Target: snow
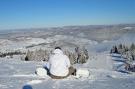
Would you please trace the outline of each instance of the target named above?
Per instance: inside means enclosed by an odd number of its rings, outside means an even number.
[[[76,44],[88,44],[92,45],[92,44],[96,45],[97,43],[98,42],[94,41],[84,38],[86,39],[79,37],[81,38],[74,37],[74,36],[60,35],[54,35],[56,36],[48,37],[49,38],[45,39],[47,44],[48,43],[51,43],[57,41],[63,41],[70,42]]]
[[[28,74],[30,75],[26,74],[28,75],[20,74],[15,74],[11,77],[34,77],[38,75],[32,74]]]
[[[74,76],[70,76],[67,78],[59,80],[55,79],[51,79],[49,76],[45,77],[43,77],[35,75],[35,70],[38,68],[42,68],[45,63],[43,62],[29,62],[18,60],[18,59],[17,55],[14,59],[0,59],[0,89],[43,89],[86,89],[133,89],[134,87],[135,82],[134,79],[135,79],[133,74],[128,74],[115,71],[113,68],[116,66],[122,65],[122,62],[119,62],[118,60],[123,60],[119,57],[121,56],[117,54],[110,55],[108,52],[103,52],[101,53],[95,53],[91,54],[91,59],[88,60],[87,63],[83,64],[77,64],[73,66],[77,68],[77,69],[82,68],[82,69],[86,69],[89,71],[90,75],[91,76],[84,78],[86,77],[77,78]],[[113,59],[117,59],[117,61],[116,60]]]
[[[35,44],[45,43],[46,41],[44,39],[40,38],[27,38],[27,39],[26,43],[29,44],[34,44],[37,45]]]
[[[135,65],[135,61],[133,61],[132,65]]]
[[[134,73],[130,73],[130,74],[124,69],[124,65],[125,59],[123,59],[120,54],[115,54],[109,55],[109,51],[112,46],[116,44],[123,43],[127,45],[129,45],[135,41],[134,33],[123,33],[125,34],[119,36],[119,38],[108,40],[109,39],[104,39],[100,42],[91,39],[86,37],[85,33],[79,33],[81,34],[77,34],[77,36],[64,34],[54,34],[43,38],[37,37],[19,37],[15,39],[17,40],[5,39],[0,39],[0,52],[4,52],[16,50],[21,50],[25,51],[28,49],[24,48],[27,46],[36,45],[44,43],[48,45],[44,47],[49,48],[51,43],[53,46],[55,41],[59,43],[59,45],[64,44],[64,41],[69,47],[70,50],[71,48],[68,43],[74,44],[75,45],[84,46],[88,49],[89,53],[89,59],[86,63],[82,64],[77,64],[73,65],[75,68],[80,69],[86,69],[88,73],[89,71],[89,76],[87,77],[82,77],[70,76],[67,78],[58,80],[56,79],[52,79],[48,76],[36,76],[35,72],[37,68],[41,68],[47,63],[45,62],[24,61],[20,61],[20,55],[16,56],[13,56],[13,58],[8,57],[2,58],[0,58],[0,89],[134,89],[135,79],[135,75]],[[32,48],[32,50],[40,48],[42,46],[37,46]],[[131,29],[131,27],[126,27],[122,30],[127,29]],[[36,35],[37,33],[41,34],[40,32],[34,32]],[[75,32],[69,32],[73,34]],[[93,34],[96,36],[98,35]]]
[[[39,76],[46,77],[47,75],[47,70],[46,72],[45,68],[37,68],[36,70],[36,74]]]
[[[65,35],[53,35],[55,36],[46,37],[45,39],[41,38],[24,37],[17,38],[13,40],[4,39],[0,39],[0,52],[10,52],[18,50],[22,52],[26,52],[28,48],[29,50],[31,50],[40,49],[41,47],[44,48],[42,45],[39,44],[44,44],[46,45],[45,48],[49,48],[51,44],[56,45],[66,45],[67,43],[72,46],[72,44],[75,48],[76,45],[82,46],[89,45],[93,46],[91,45],[96,45],[99,43],[96,41],[81,37],[77,37]],[[34,46],[30,48],[29,48],[26,47],[30,47],[28,46]],[[70,48],[69,46],[68,49]]]
[[[113,63],[112,62],[110,55],[105,53],[95,53],[90,56],[91,57],[90,60],[86,61],[88,62],[83,65],[90,68],[98,69],[101,69],[112,70]]]
[[[37,68],[42,68],[43,65],[47,63],[41,62],[27,62],[16,59],[1,59],[0,62],[0,89],[42,89],[77,89],[75,88],[82,89],[107,89],[133,89],[135,81],[134,80],[134,75],[130,74],[127,74],[115,71],[112,66],[114,66],[113,58],[112,56],[106,53],[98,53],[94,55],[93,55],[92,59],[89,59],[87,63],[74,65],[77,69],[82,68],[82,69],[86,69],[89,71],[90,75],[89,77],[85,78],[86,77],[77,78],[74,76],[70,76],[67,78],[59,80],[55,79],[51,79],[49,76],[45,77],[41,77],[34,74],[36,73],[34,73]]]
[[[132,29],[134,27],[125,27],[122,29]]]
[[[85,77],[89,77],[89,70],[85,68],[86,69],[82,68],[84,69],[77,69],[76,76],[76,78]]]
[[[29,82],[26,84],[32,85],[42,83],[42,80],[33,80]]]
[[[18,41],[13,41],[5,39],[0,39],[0,52],[11,52],[16,50],[20,50],[24,52],[26,51],[26,47],[25,49],[26,46],[37,45],[43,43],[45,43],[47,41],[42,38],[33,38],[27,37],[29,38],[17,38]]]

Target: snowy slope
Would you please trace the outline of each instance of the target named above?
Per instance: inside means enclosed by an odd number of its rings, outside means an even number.
[[[19,60],[18,60],[17,56],[16,59],[1,59],[0,62],[0,89],[102,89],[133,89],[135,81],[134,80],[134,75],[122,73],[112,70],[113,62],[112,64],[111,56],[108,56],[110,55],[104,53],[104,55],[102,54],[97,54],[85,64],[81,64],[73,65],[77,68],[87,68],[90,72],[90,76],[87,78],[81,78],[77,79],[73,76],[67,77],[69,78],[59,80],[53,79],[52,79],[49,77],[39,77],[34,74],[36,68],[42,67],[45,63],[41,62],[27,62]],[[103,60],[103,62],[100,61]],[[97,66],[99,67],[96,67]],[[105,68],[106,67],[108,68]]]
[[[36,45],[30,49],[47,48],[53,48],[54,45],[59,45],[65,48],[74,50],[75,45],[76,46],[86,46],[89,52],[90,59],[84,64],[77,64],[73,66],[77,68],[84,68],[90,71],[90,76],[87,78],[81,78],[77,79],[77,78],[73,76],[69,76],[68,78],[59,80],[52,79],[49,77],[40,77],[35,75],[35,72],[36,68],[42,67],[45,63],[41,62],[33,62],[35,61],[28,62],[22,61],[20,60],[20,56],[14,56],[13,59],[8,58],[0,58],[0,89],[134,89],[135,79],[134,74],[122,73],[124,65],[123,61],[125,61],[118,55],[111,55],[110,56],[109,51],[112,46],[121,43],[125,43],[123,44],[129,45],[134,42],[135,42],[135,31],[133,27],[127,26],[121,26],[123,27],[115,26],[102,26],[100,27],[96,26],[94,27],[88,26],[84,27],[67,27],[52,29],[39,31],[33,30],[29,32],[28,31],[24,32],[16,32],[12,34],[2,35],[0,35],[0,52],[6,51],[12,51],[17,49],[26,51],[26,46],[29,46]]]

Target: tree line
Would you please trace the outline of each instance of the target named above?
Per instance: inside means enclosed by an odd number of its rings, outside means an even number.
[[[135,45],[133,42],[131,45],[127,46],[123,44],[120,44],[116,46],[116,45],[112,47],[110,53],[114,53],[121,54],[122,57],[130,61],[134,61],[135,59]]]
[[[17,51],[14,51],[10,52],[0,52],[0,57],[3,57],[10,56],[12,59],[13,55],[21,55],[25,54],[25,52]]]
[[[68,51],[70,50],[63,50],[64,54],[68,56],[70,60],[71,64],[82,63],[86,63],[86,62],[89,58],[88,50],[84,47],[83,48],[77,47],[74,49],[74,52]],[[52,54],[52,50],[46,50],[40,49],[38,50],[32,51],[28,50],[26,56],[24,60],[27,61],[48,61],[50,54]]]
[[[135,72],[135,65],[133,64],[132,64],[135,60],[135,45],[133,42],[131,45],[127,46],[123,44],[120,44],[116,46],[116,45],[111,48],[110,52],[111,54],[114,53],[120,54],[122,58],[126,59],[125,64],[125,69],[129,71]]]

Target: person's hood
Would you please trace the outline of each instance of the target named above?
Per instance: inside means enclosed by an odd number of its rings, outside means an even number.
[[[55,54],[63,54],[62,50],[58,49],[56,49],[52,52]]]

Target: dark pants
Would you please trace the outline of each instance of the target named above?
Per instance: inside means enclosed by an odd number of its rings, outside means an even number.
[[[48,74],[52,79],[61,79],[66,78],[70,75],[76,75],[76,69],[71,66],[70,68],[69,66],[69,73],[65,76],[57,76],[50,73],[48,69],[47,68]],[[45,69],[46,69],[46,68],[45,67]]]

